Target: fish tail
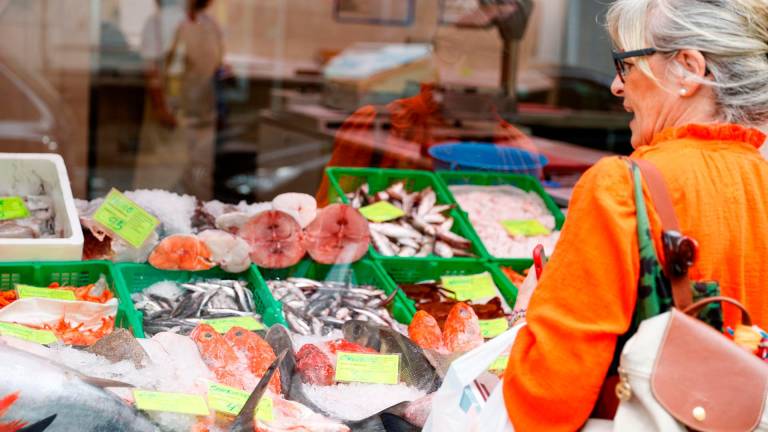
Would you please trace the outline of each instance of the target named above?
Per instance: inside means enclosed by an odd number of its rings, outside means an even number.
[[[18,391],[5,396],[0,401],[0,416],[3,416],[14,403],[15,403],[19,396],[20,392]],[[0,432],[5,432],[1,428]]]
[[[8,423],[0,423],[0,432],[15,432],[19,431],[25,427],[28,423],[17,420],[15,420]]]

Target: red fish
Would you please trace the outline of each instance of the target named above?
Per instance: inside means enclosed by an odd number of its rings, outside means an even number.
[[[315,385],[329,386],[334,384],[334,367],[327,355],[321,349],[314,345],[310,344],[305,344],[296,355],[296,368],[304,383]]]
[[[247,359],[250,371],[258,378],[262,378],[267,370],[276,358],[274,351],[268,343],[257,334],[241,327],[231,327],[224,337],[231,347],[243,357]],[[276,372],[270,381],[269,388],[278,396],[281,392],[281,385],[279,371]]]
[[[0,417],[4,416],[13,404],[15,403],[19,396],[20,392],[16,392],[8,395],[0,399]],[[27,423],[18,420],[14,420],[9,423],[4,423],[0,422],[0,432],[15,432],[21,429],[27,425]]]
[[[163,270],[186,270],[190,271],[205,270],[212,268],[211,253],[207,246],[194,235],[172,235],[162,240],[154,249],[148,259],[149,263],[154,267]]]
[[[444,327],[444,339],[446,348],[452,352],[467,352],[483,344],[484,340],[481,331],[478,318],[473,309],[465,303],[461,302],[453,306],[446,320]]]
[[[243,381],[237,371],[237,366],[241,361],[234,349],[228,344],[226,340],[209,325],[205,324],[199,324],[192,332],[190,336],[196,343],[202,359],[221,384],[245,390]]]
[[[409,337],[419,346],[424,349],[441,350],[444,348],[444,344],[443,335],[439,326],[434,317],[425,311],[421,310],[414,315],[413,319],[408,328]]]
[[[331,353],[335,354],[340,351],[342,352],[357,353],[378,353],[378,351],[348,341],[344,339],[338,339],[330,342],[326,342],[326,346]]]

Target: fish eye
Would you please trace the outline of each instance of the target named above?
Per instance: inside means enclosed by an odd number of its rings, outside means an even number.
[[[238,330],[234,332],[235,336],[239,337],[244,335],[243,331],[242,330]]]
[[[203,333],[203,338],[206,339],[213,339],[213,335],[211,333],[207,332]]]

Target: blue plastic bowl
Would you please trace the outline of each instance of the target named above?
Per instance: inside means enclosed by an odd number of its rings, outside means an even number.
[[[435,162],[435,169],[448,170],[462,170],[511,172],[539,176],[541,169],[548,164],[548,159],[544,156],[521,149],[479,142],[453,142],[432,146],[428,152]]]

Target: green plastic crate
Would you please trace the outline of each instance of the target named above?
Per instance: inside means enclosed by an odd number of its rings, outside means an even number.
[[[329,194],[329,202],[337,202],[350,203],[345,194],[352,192],[365,182],[369,183],[369,192],[374,193],[382,190],[399,181],[405,181],[406,190],[413,192],[431,186],[437,195],[437,204],[457,204],[452,196],[432,172],[417,170],[383,169],[375,168],[345,168],[331,167],[326,170],[331,186]],[[458,208],[452,208],[448,214],[454,219],[453,232],[467,239],[472,243],[471,250],[477,257],[454,257],[449,260],[468,261],[487,258],[487,253],[473,230]],[[371,244],[369,250],[370,256],[378,261],[398,258],[380,255]],[[427,257],[411,257],[410,259],[417,262],[425,262],[431,259],[446,260],[435,255],[431,255]]]
[[[140,264],[122,263],[116,264],[119,283],[123,285],[129,294],[140,292],[157,282],[170,281],[185,283],[194,278],[210,278],[233,279],[247,281],[253,293],[254,310],[262,316],[263,323],[268,326],[276,324],[285,324],[283,318],[280,304],[272,298],[257,268],[252,265],[246,272],[236,273],[229,273],[219,268],[203,271],[170,271],[157,269],[148,264]],[[143,328],[143,313],[135,309],[133,302],[129,298],[128,304],[132,310],[138,317],[138,325],[134,327],[134,336],[142,338],[146,337]]]
[[[392,278],[394,284],[411,284],[423,281],[432,280],[438,281],[442,276],[459,275],[473,275],[488,271],[506,303],[512,308],[515,303],[517,295],[517,289],[503,273],[497,264],[487,262],[482,260],[464,261],[431,260],[416,264],[406,257],[379,262],[388,276]]]
[[[282,280],[292,277],[306,278],[321,281],[349,281],[354,284],[361,285],[371,285],[383,290],[386,294],[391,294],[393,290],[398,289],[386,275],[383,270],[376,262],[364,259],[349,265],[324,265],[305,258],[297,264],[291,267],[283,269],[274,269],[258,268],[265,280]],[[405,324],[409,323],[415,311],[413,303],[403,292],[399,290],[390,306],[390,311],[393,317],[398,321]]]
[[[101,274],[105,275],[109,287],[113,294],[118,300],[118,309],[115,321],[116,326],[129,329],[134,332],[141,324],[140,316],[136,313],[128,293],[118,281],[115,268],[110,261],[94,261],[26,262],[0,263],[0,292],[14,289],[16,284],[24,284],[41,287],[46,287],[55,281],[63,286],[82,286],[97,282]]]
[[[511,185],[526,191],[534,191],[542,198],[547,208],[554,217],[556,227],[559,231],[564,223],[565,217],[560,209],[545,190],[539,180],[532,176],[521,174],[494,172],[468,171],[437,171],[436,175],[442,186],[451,196],[452,200],[456,201],[449,187],[453,185],[473,185],[484,186]],[[509,259],[524,262],[529,260],[526,258],[504,258],[492,256],[472,227],[467,213],[463,211],[460,213],[472,231],[472,235],[476,238],[484,256],[492,260],[503,259]]]

